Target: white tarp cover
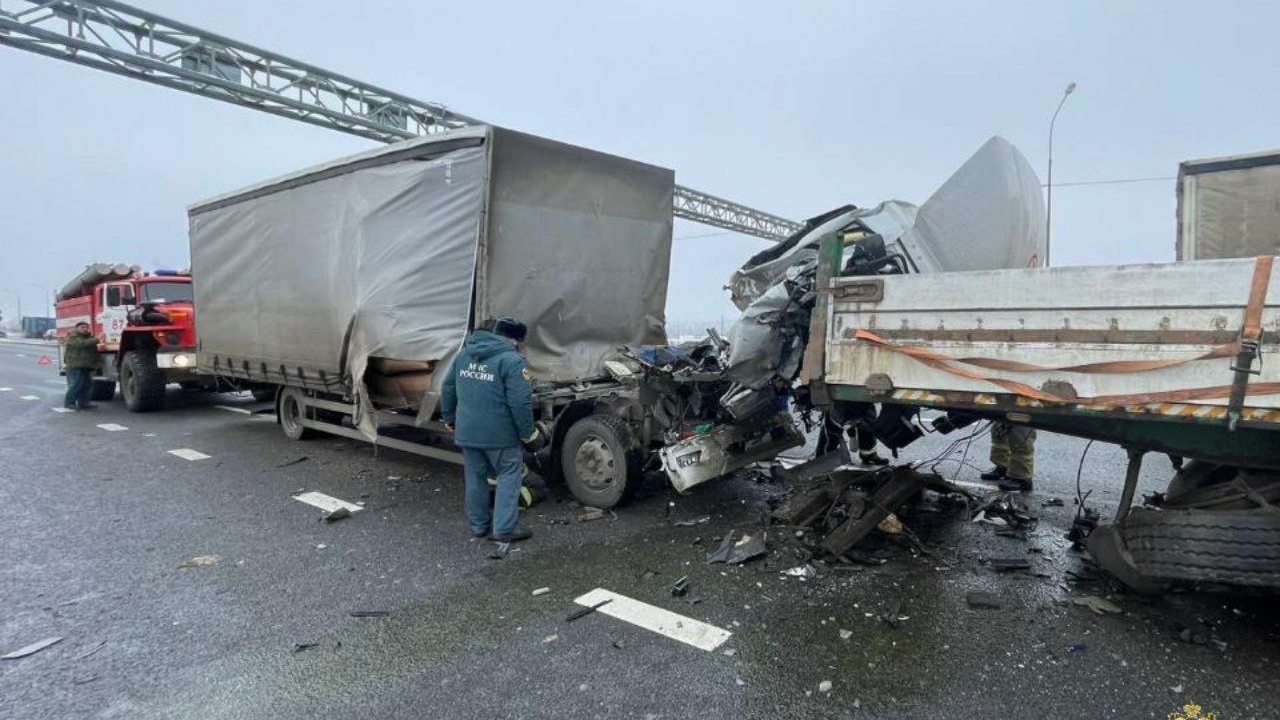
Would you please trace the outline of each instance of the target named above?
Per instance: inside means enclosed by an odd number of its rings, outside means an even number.
[[[476,318],[512,316],[529,325],[526,354],[531,373],[539,379],[567,381],[601,374],[602,362],[622,345],[665,344],[665,309],[670,264],[674,187],[674,172],[512,131],[494,129],[490,214]]]
[[[1045,217],[1044,196],[1038,177],[1024,156],[1004,138],[995,135],[977,151],[921,206],[912,226],[900,239],[922,272],[988,270],[1042,266],[1045,253]]]
[[[214,355],[256,368],[320,371],[353,389],[362,409],[370,408],[362,380],[369,357],[450,362],[469,328],[482,319],[507,314],[524,320],[531,328],[525,351],[537,379],[566,381],[600,374],[603,357],[619,345],[664,343],[663,320],[669,264],[674,174],[667,170],[497,128],[472,128],[393,145],[207,201],[188,210],[201,368],[211,368]],[[444,373],[437,372],[419,411],[420,420],[433,412]]]

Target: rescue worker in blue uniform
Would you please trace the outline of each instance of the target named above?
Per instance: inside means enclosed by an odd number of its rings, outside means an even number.
[[[518,346],[527,336],[527,327],[517,320],[503,317],[495,321],[491,329],[477,329],[468,338],[448,372],[442,390],[441,410],[443,423],[454,433],[455,444],[464,452],[465,508],[472,536],[478,538],[489,536],[500,544],[528,539],[533,534],[519,524],[519,498],[523,475],[523,448],[535,451],[545,443],[534,421],[532,402],[532,380]],[[494,476],[498,479],[492,507],[487,479]]]

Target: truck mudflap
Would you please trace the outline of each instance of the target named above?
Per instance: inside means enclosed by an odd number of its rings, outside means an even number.
[[[682,493],[697,485],[719,477],[758,461],[769,459],[784,451],[804,444],[804,438],[789,414],[781,413],[775,417],[777,422],[763,430],[754,427],[731,424],[717,425],[706,433],[698,434],[662,448],[659,452],[663,467],[676,490]]]

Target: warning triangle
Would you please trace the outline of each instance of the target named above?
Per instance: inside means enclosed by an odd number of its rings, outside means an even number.
[[[37,361],[37,365],[51,365],[52,361],[49,356],[45,355],[41,355]]]

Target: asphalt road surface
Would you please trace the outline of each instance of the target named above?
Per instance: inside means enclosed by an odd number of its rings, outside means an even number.
[[[888,560],[884,565],[826,569],[804,581],[779,572],[798,563],[788,529],[768,530],[769,555],[741,566],[706,565],[704,557],[728,531],[755,531],[784,487],[748,477],[719,480],[679,497],[655,481],[640,500],[599,521],[578,522],[578,508],[560,493],[525,513],[534,537],[503,561],[486,559],[492,544],[470,540],[462,516],[460,468],[337,438],[289,442],[247,396],[189,394],[172,387],[165,412],[130,415],[117,399],[93,411],[60,413],[62,385],[55,366],[36,364],[46,347],[0,342],[0,655],[56,635],[63,641],[21,659],[0,660],[0,716],[7,718],[193,718],[808,718],[1162,718],[1192,702],[1223,720],[1277,717],[1277,610],[1274,598],[1217,591],[1144,599],[1095,580],[1064,537],[1073,517],[1076,474],[1084,442],[1044,435],[1038,447],[1037,488],[1027,502],[1041,518],[1026,540],[998,536],[952,504],[926,499],[902,517],[917,537],[869,538],[869,553]],[[1082,489],[1105,516],[1115,511],[1124,465],[1123,451],[1095,443],[1083,464]],[[598,612],[567,623],[576,597],[599,588],[680,614],[659,633],[646,627],[643,614],[621,618]],[[325,524],[318,509],[291,498],[303,489],[366,505],[347,520]],[[980,438],[947,459],[938,470],[973,483],[988,447]],[[1169,474],[1168,461],[1152,457],[1145,468],[1143,492],[1159,489]],[[1090,594],[1110,598],[1124,612],[1099,616],[1071,601]],[[1028,557],[1031,572],[996,574],[985,561],[994,557]],[[970,590],[991,590],[1005,602],[1002,609],[971,609],[964,598]],[[954,438],[921,440],[901,461],[933,457]],[[727,639],[710,651],[678,639],[699,630]],[[684,598],[672,597],[668,587],[685,575],[691,588]],[[1051,496],[1065,499],[1063,507],[1040,507]]]

